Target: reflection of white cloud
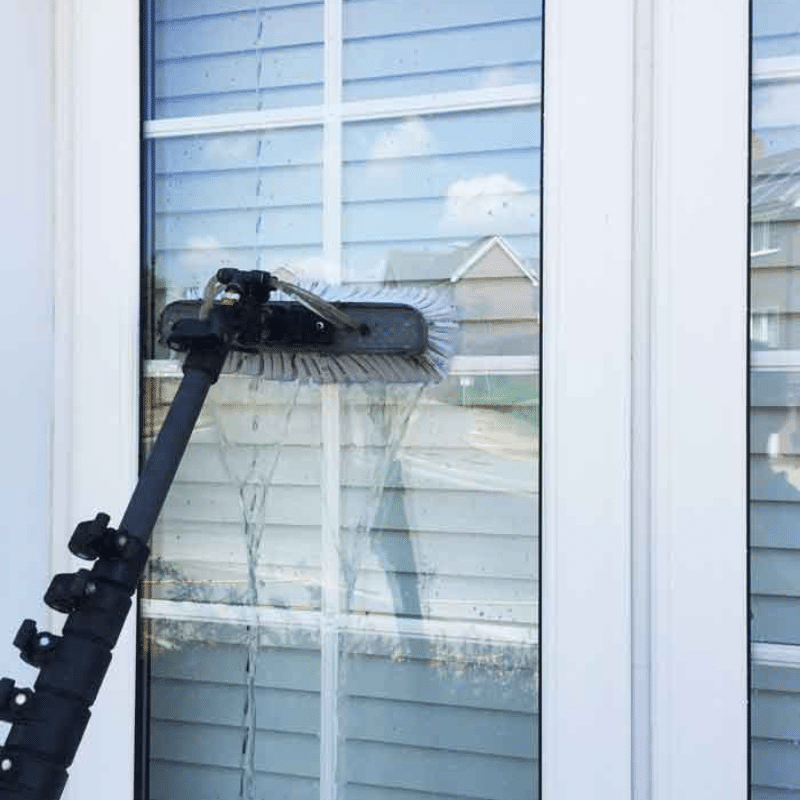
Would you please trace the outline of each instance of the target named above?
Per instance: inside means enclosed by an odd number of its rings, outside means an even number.
[[[210,140],[207,145],[208,160],[212,162],[229,163],[234,162],[251,161],[253,157],[251,153],[252,139],[239,135],[224,135]]]
[[[495,173],[467,179],[457,180],[448,187],[444,211],[440,223],[440,228],[448,233],[466,229],[473,233],[495,233],[517,231],[528,232],[536,228],[539,212],[539,198],[529,192],[523,184],[502,173]]]
[[[180,262],[181,270],[181,276],[180,280],[183,286],[179,287],[185,294],[193,296],[202,291],[209,279],[221,268],[232,264],[231,253],[223,248],[218,240],[213,236],[209,235],[193,236],[187,240],[181,254]]]
[[[512,85],[515,81],[513,72],[507,67],[495,67],[484,71],[477,88],[494,88]]]
[[[424,121],[417,117],[413,117],[404,120],[378,136],[370,151],[370,159],[379,159],[400,158],[416,154],[428,152],[432,149],[434,141],[433,135]]]

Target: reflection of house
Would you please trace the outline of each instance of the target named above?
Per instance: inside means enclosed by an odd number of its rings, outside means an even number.
[[[753,161],[751,201],[751,337],[754,341],[772,348],[793,349],[800,347],[800,271],[800,150],[791,150]]]
[[[539,320],[539,283],[537,274],[499,235],[481,238],[467,245],[440,252],[395,250],[388,253],[383,267],[386,283],[408,284],[412,282],[450,284],[462,318],[462,339],[460,353],[470,355],[530,355],[538,352]]]

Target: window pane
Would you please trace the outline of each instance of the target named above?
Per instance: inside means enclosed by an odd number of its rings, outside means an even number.
[[[151,70],[154,118],[179,117],[317,104],[322,100],[323,20],[323,2],[292,2],[207,2],[203,0],[155,0]]]
[[[541,3],[534,0],[505,0],[489,3],[479,0],[446,0],[428,4],[404,0],[344,0],[344,97],[348,100],[417,95],[447,91],[489,88],[523,84],[539,84],[541,67]]]
[[[451,294],[460,311],[462,322],[460,353],[472,355],[528,355],[538,352],[539,310],[539,141],[538,108],[518,108],[436,115],[350,124],[345,127],[343,178],[343,264],[347,281],[373,281],[407,285],[438,285]]]
[[[197,119],[147,128],[144,446],[151,442],[179,385],[179,365],[154,334],[159,313],[172,300],[198,297],[219,267],[288,271],[303,278],[397,290],[430,287],[458,309],[461,337],[451,374],[438,385],[312,386],[224,374],[208,398],[156,530],[150,572],[142,593],[142,657],[148,666],[149,796],[399,800],[538,797],[538,711],[539,243],[541,7],[535,0],[421,3],[390,0],[344,0],[343,39],[328,41],[323,75],[323,36],[338,33],[320,1],[152,0],[146,67],[155,117],[193,116]],[[354,101],[413,94],[420,113],[409,116]],[[323,81],[340,81],[345,103],[323,104]],[[289,105],[314,105],[306,117],[321,124],[298,127]],[[237,110],[271,110],[267,115],[208,120],[208,115]]]
[[[750,434],[752,673],[752,800],[794,796],[800,792],[800,729],[797,712],[800,696],[800,487],[798,436],[800,404],[800,300],[797,284],[800,255],[796,250],[800,202],[800,121],[796,102],[800,96],[800,17],[795,3],[758,0],[754,3],[751,211],[751,401]]]
[[[303,799],[319,795],[319,639],[314,633],[283,628],[153,620],[146,625],[144,645],[150,653],[149,797],[176,800],[195,800],[199,798],[275,797]]]

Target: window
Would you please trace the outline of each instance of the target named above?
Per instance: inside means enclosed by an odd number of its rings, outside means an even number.
[[[477,324],[448,387],[455,410],[479,414],[489,392],[503,391],[514,423],[541,401],[542,525],[541,765],[543,798],[624,797],[651,785],[669,797],[693,796],[699,783],[713,797],[745,796],[744,506],[743,427],[744,278],[732,266],[745,259],[744,169],[747,29],[745,4],[705,1],[638,7],[635,18],[627,1],[561,0],[547,6],[542,218],[544,270],[531,271],[516,232],[480,231],[492,258],[513,267],[504,246],[541,282],[541,309],[521,297],[520,314]],[[59,77],[59,105],[69,118],[58,164],[67,196],[59,263],[75,267],[60,273],[74,302],[57,304],[57,329],[73,358],[61,385],[70,401],[57,428],[55,463],[60,464],[57,553],[77,519],[93,515],[100,503],[110,511],[124,507],[135,470],[137,246],[136,4],[58,4]],[[516,112],[536,105],[523,70],[478,87],[485,64],[465,76],[431,78],[431,97],[492,98],[487,108],[417,104],[420,76],[395,83],[386,69],[380,76],[326,50],[328,30],[346,42],[352,29],[330,17],[331,3],[322,5],[322,39],[305,8],[304,38],[279,42],[253,37],[274,59],[302,51],[280,85],[258,78],[257,57],[243,92],[232,83],[222,106],[183,113],[181,105],[210,103],[204,84],[167,94],[145,114],[147,139],[153,152],[182,138],[191,145],[295,130],[306,144],[300,169],[321,172],[319,191],[310,179],[283,194],[303,209],[301,229],[273,220],[288,236],[281,247],[306,249],[306,266],[326,270],[331,242],[355,258],[369,243],[370,222],[356,204],[393,199],[359,196],[325,157],[329,144],[345,160],[350,132],[505,108]],[[288,616],[315,619],[308,637],[262,647],[300,656],[278,672],[295,687],[259,687],[257,664],[254,692],[297,692],[307,699],[296,719],[319,721],[318,743],[338,741],[349,732],[312,708],[317,684],[333,697],[337,664],[408,666],[412,636],[405,628],[398,660],[354,645],[348,631],[343,655],[333,645],[343,632],[327,627],[323,660],[320,597],[290,596],[294,573],[284,572],[283,603],[271,605],[267,630],[284,627]],[[130,787],[133,723],[131,669],[122,643],[72,775],[69,796],[117,795]],[[169,663],[169,639],[153,640],[152,629],[214,630],[219,646],[214,655],[245,654],[253,638],[226,643],[221,632],[255,627],[246,603],[166,595],[143,599],[151,621],[147,642]],[[352,464],[332,456],[351,432],[366,436],[363,413],[341,397],[298,398],[288,425],[317,464],[325,459],[313,448],[327,442],[330,467],[349,477]],[[308,764],[328,765],[324,780],[332,786],[334,755],[347,754],[347,742],[322,754],[308,725],[288,736],[302,787],[321,785]],[[160,384],[155,405],[167,401],[175,381],[163,353],[148,344],[145,391]],[[540,314],[543,321],[541,387],[532,391],[530,350],[512,354],[497,348],[537,337]],[[359,408],[377,408],[371,433],[391,434],[402,404],[364,397]],[[382,578],[383,607],[368,615],[394,619],[395,596],[412,609],[404,584]],[[213,210],[183,206],[161,230],[167,237],[191,230],[191,216]],[[447,276],[452,292],[488,279],[476,265],[451,282],[470,257]],[[174,3],[175,25],[199,25],[202,6]],[[326,97],[326,76],[341,60],[342,98]],[[201,273],[216,244],[200,239],[192,249]],[[258,388],[239,382],[244,394],[230,397],[229,408],[248,405]],[[272,170],[256,159],[229,170]],[[169,589],[169,562],[162,559],[160,591]],[[333,197],[342,198],[339,219],[324,210]],[[117,324],[99,341],[112,304]],[[203,59],[203,54],[175,51],[172,61]],[[198,445],[213,431],[209,415],[198,433]],[[369,548],[375,575],[390,576]],[[322,156],[314,162],[314,137],[322,134]],[[323,567],[306,558],[304,579]],[[263,4],[246,9],[268,15],[279,8]],[[524,286],[525,269],[503,277]],[[264,252],[250,215],[244,225]],[[342,491],[339,511],[348,512],[352,498]],[[191,724],[167,719],[166,733]],[[366,569],[354,577],[363,588],[371,577]],[[202,618],[197,606],[213,607],[214,618]],[[281,397],[270,396],[264,412],[274,411]],[[108,292],[109,264],[114,264],[114,292]],[[152,280],[152,296],[171,290]],[[243,40],[228,30],[233,53]],[[263,449],[267,469],[276,448]],[[154,209],[156,185],[145,187]],[[242,777],[238,755],[230,770]],[[234,457],[233,471],[248,468]]]
[[[515,0],[498,7],[460,0],[425,7],[396,0],[348,0],[342,3],[212,4],[153,2],[148,19],[151,118],[144,125],[148,152],[148,319],[174,298],[195,297],[220,266],[273,270],[340,283],[437,287],[461,309],[461,343],[450,377],[438,386],[307,387],[225,375],[212,392],[153,538],[153,556],[141,603],[147,664],[148,790],[152,798],[218,796],[377,797],[535,797],[538,792],[538,656],[539,242],[541,7],[535,0]],[[175,365],[152,338],[146,364],[145,437],[152,436],[176,386]]]

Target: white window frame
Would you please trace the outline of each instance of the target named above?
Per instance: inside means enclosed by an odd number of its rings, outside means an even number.
[[[747,797],[746,486],[746,372],[747,2],[708,0],[549,0],[546,9],[545,74],[543,335],[542,792],[543,800],[737,798]],[[139,184],[138,0],[61,0],[56,6],[56,321],[57,362],[54,449],[53,568],[64,568],[64,544],[75,522],[102,509],[119,518],[135,480],[138,446]],[[128,625],[68,784],[67,798],[131,797],[133,790],[134,696],[134,636]],[[434,95],[424,101],[386,103],[385,116],[447,109]],[[371,104],[340,103],[340,121],[383,112]],[[264,120],[224,114],[216,123],[265,126]],[[295,124],[333,124],[298,108]],[[148,123],[152,136],[181,121]],[[338,227],[330,220],[326,241],[335,250]]]

